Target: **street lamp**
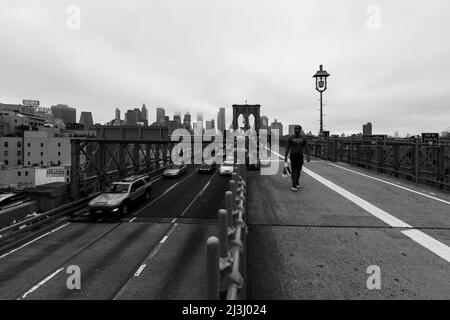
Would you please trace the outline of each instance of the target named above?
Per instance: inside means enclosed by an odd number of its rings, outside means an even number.
[[[320,94],[320,131],[319,133],[321,137],[323,134],[323,111],[322,94],[327,88],[327,79],[330,75],[324,70],[323,69],[323,65],[320,65],[320,68],[313,77],[316,78],[316,89]]]

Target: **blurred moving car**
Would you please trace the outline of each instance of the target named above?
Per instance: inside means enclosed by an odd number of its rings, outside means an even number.
[[[91,214],[104,213],[113,213],[117,215],[124,215],[128,214],[131,204],[142,197],[148,200],[151,198],[151,191],[153,184],[147,176],[133,176],[111,184],[104,192],[90,201],[88,205]]]
[[[216,170],[216,163],[215,161],[211,164],[207,164],[205,163],[200,166],[198,170],[199,175],[200,174],[207,173],[214,173]]]
[[[220,175],[225,176],[223,175],[229,176],[227,175],[232,175],[234,170],[234,159],[228,159],[221,165],[220,170]]]
[[[173,164],[163,172],[163,176],[166,177],[177,177],[179,176],[187,171],[187,165],[183,163],[179,165]]]

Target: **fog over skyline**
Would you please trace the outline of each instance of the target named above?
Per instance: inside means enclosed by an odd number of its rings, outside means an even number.
[[[210,0],[170,1],[156,0],[110,1],[102,0],[46,1],[2,0],[0,4],[0,103],[21,103],[22,99],[37,99],[44,106],[67,104],[77,109],[77,118],[81,111],[92,111],[95,122],[104,123],[113,119],[116,106],[124,113],[145,103],[149,110],[150,122],[155,121],[156,107],[163,107],[172,119],[173,113],[189,111],[195,120],[197,112],[202,112],[204,120],[215,119],[219,107],[226,107],[228,126],[231,121],[232,104],[261,104],[261,113],[284,124],[286,133],[288,125],[297,123],[316,134],[319,128],[319,96],[312,77],[321,63],[331,75],[324,96],[325,129],[333,134],[361,132],[363,123],[372,122],[374,134],[440,132],[450,126],[450,92],[448,88],[450,69],[450,42],[445,34],[450,28],[450,4],[443,0],[417,1],[357,0],[331,1]],[[69,29],[67,22],[70,15],[66,10],[72,4],[81,9],[80,29]],[[380,9],[379,29],[368,28],[368,19],[374,18],[370,6]]]

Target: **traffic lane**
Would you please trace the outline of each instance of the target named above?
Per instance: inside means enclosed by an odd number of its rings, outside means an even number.
[[[383,210],[391,214],[397,218],[417,228],[450,228],[449,211],[450,213],[450,205],[427,197],[419,194],[415,193],[351,172],[337,168],[327,162],[308,163],[307,167],[315,173],[332,182]],[[379,175],[377,179],[383,179]]]
[[[279,172],[274,175],[261,175],[256,171],[247,171],[247,189],[248,205],[249,217],[251,217],[250,223],[258,224],[277,225],[318,226],[353,226],[376,227],[386,227],[385,223],[376,218],[360,207],[336,193],[302,172],[300,181],[301,189],[295,192],[291,191],[292,182],[290,177],[282,177],[283,163],[279,163]]]
[[[221,209],[225,209],[225,192],[229,190],[229,182],[232,178],[228,176],[220,176],[217,171],[216,173],[211,175],[207,175],[210,179],[210,183],[204,191],[186,212],[184,216],[186,218],[218,220],[218,211]]]
[[[0,259],[0,299],[11,299],[16,298],[22,293],[31,285],[39,282],[66,260],[75,252],[83,249],[117,224],[96,224],[70,223],[70,224]]]
[[[209,176],[205,175],[200,175],[196,172],[191,172],[189,175],[178,178],[177,184],[172,186],[167,192],[158,199],[156,198],[151,202],[132,214],[139,218],[142,217],[174,218],[180,217],[191,202],[202,189],[208,181]]]
[[[146,266],[137,277],[133,277],[116,297],[116,299],[127,300],[169,300],[180,299],[201,300],[206,299],[205,293],[206,273],[206,241],[211,236],[217,236],[217,225],[211,225],[205,224],[201,225],[183,224],[178,224],[176,229],[167,239],[157,254],[143,262]]]
[[[168,224],[122,223],[112,232],[88,248],[82,251],[61,266],[64,269],[34,291],[27,294],[25,298],[35,300],[48,299],[52,300],[85,299],[89,300],[96,299],[104,300],[113,298],[117,292],[133,275],[137,267],[146,256],[159,241],[169,226]],[[70,290],[67,285],[68,280],[71,275],[66,272],[69,266],[78,266],[81,273],[80,281],[81,289]]]
[[[248,277],[249,299],[420,299],[450,299],[450,284],[448,277],[450,266],[447,262],[411,240],[395,229],[387,228],[357,228],[262,226],[252,225],[248,238]],[[370,266],[380,267],[381,289],[368,290],[367,281],[370,275],[367,271]]]

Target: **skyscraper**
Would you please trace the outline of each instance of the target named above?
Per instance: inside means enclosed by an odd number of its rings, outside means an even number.
[[[279,136],[282,136],[283,134],[283,127],[282,123],[278,122],[276,118],[272,124],[271,122],[271,130],[276,131],[280,132],[279,133]]]
[[[266,116],[261,116],[260,119],[260,128],[263,129],[267,129],[269,128],[269,124],[268,117]]]
[[[372,135],[372,126],[371,122],[367,122],[369,123],[363,125],[363,135]]]
[[[187,112],[184,116],[183,123],[185,127],[188,131],[191,131],[192,130],[191,125],[191,115],[188,113]]]
[[[220,109],[219,107],[219,111],[217,115],[217,128],[222,134],[224,133],[226,129],[225,122],[225,108],[221,107]]]
[[[128,110],[125,115],[125,125],[130,126],[136,126],[138,121],[139,121],[138,115],[139,114],[134,111],[136,110]]]
[[[146,106],[145,103],[142,106],[141,112],[142,114],[142,118],[145,125],[148,125],[148,119],[149,121],[148,115],[148,111]]]
[[[156,122],[160,125],[164,125],[165,121],[165,109],[163,108],[157,108],[156,111]]]
[[[115,111],[115,120],[120,120],[121,114],[120,109],[117,107]]]
[[[83,111],[82,113],[81,111],[79,123],[83,125],[85,129],[88,129],[93,126],[93,119],[92,114],[91,112],[87,112]]]

